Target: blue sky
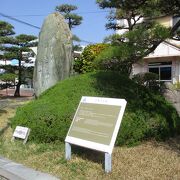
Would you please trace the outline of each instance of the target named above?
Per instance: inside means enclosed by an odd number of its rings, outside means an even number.
[[[13,17],[23,21],[27,22],[36,26],[41,27],[44,19],[48,14],[52,13],[57,5],[65,4],[74,4],[79,8],[75,12],[83,17],[83,21],[81,25],[73,29],[73,34],[76,34],[80,39],[95,43],[100,42],[108,35],[113,33],[113,31],[107,30],[105,29],[105,25],[107,21],[108,9],[101,10],[96,3],[96,0],[0,0],[0,13],[2,13]],[[10,20],[4,17],[0,16],[0,20],[6,21],[12,24],[15,28],[16,34],[32,34],[38,36],[39,30],[35,28]],[[27,16],[32,15],[34,16]]]

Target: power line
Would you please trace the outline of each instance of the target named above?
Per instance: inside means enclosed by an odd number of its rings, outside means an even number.
[[[38,29],[42,29],[41,28],[32,24],[26,22],[13,17],[2,13],[0,11],[0,16],[2,16],[15,21],[25,25],[27,25],[34,28]],[[94,44],[95,43],[84,40],[80,39],[80,42],[82,42],[90,44]]]
[[[18,14],[20,15],[13,14],[15,15],[11,15],[11,17],[35,17],[39,16],[40,17],[47,16],[49,14]]]
[[[32,27],[37,28],[35,29],[40,29],[40,27],[33,25],[24,21],[18,19],[11,16],[6,15],[0,12],[0,15],[7,18],[15,21],[29,26]]]
[[[91,42],[84,40],[80,39],[80,42],[83,42],[89,44],[95,44],[95,42]]]
[[[49,14],[23,14],[21,15],[11,15],[11,17],[27,17],[40,16],[46,16]],[[76,14],[90,14],[103,13],[112,12],[110,11],[90,11],[88,12],[76,12]]]
[[[78,14],[90,14],[103,13],[112,12],[110,11],[91,11],[89,12],[75,12]]]
[[[40,17],[47,16],[49,14],[25,14],[27,15],[23,14],[21,15],[11,15],[11,17],[35,17],[39,16]]]

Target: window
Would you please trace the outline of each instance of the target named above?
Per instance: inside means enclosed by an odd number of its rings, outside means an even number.
[[[149,63],[148,68],[149,66],[149,72],[150,72],[158,74],[158,78],[159,76],[158,80],[163,81],[171,81],[172,79],[172,62],[157,62],[153,63]]]
[[[173,19],[173,26],[180,20],[180,16],[174,16]],[[178,27],[178,30],[180,30],[180,27]]]

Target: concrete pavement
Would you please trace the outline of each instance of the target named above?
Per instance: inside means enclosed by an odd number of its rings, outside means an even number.
[[[12,180],[57,180],[59,179],[55,177],[46,173],[43,173],[39,171],[37,171],[33,169],[26,167],[21,164],[19,164],[7,159],[0,156],[0,179],[7,180],[5,179]]]
[[[0,180],[57,180],[59,179],[55,177],[46,173],[43,173],[30,168],[26,167],[21,164],[16,163],[12,161],[0,156]],[[9,89],[8,88],[7,95],[5,90],[0,90],[0,108],[1,110],[7,107],[17,107],[21,105],[21,103],[19,104],[18,102],[26,101],[33,98],[32,95],[33,93],[30,91],[22,91],[22,93],[23,97],[18,98],[14,98],[13,95],[14,91],[13,89]],[[13,103],[15,99],[16,103],[14,105]]]

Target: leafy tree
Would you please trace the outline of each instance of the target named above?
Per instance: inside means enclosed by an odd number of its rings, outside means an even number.
[[[55,10],[62,14],[67,21],[70,29],[71,30],[72,28],[81,24],[83,18],[81,17],[83,16],[80,16],[74,13],[70,13],[78,8],[77,7],[77,6],[67,4],[63,4],[59,6],[56,6]]]
[[[73,51],[82,51],[83,49],[78,43],[77,45],[73,45]]]
[[[3,44],[1,43],[6,42],[12,42],[12,37],[10,37],[16,33],[13,31],[14,27],[10,24],[6,22],[2,21],[0,21],[0,52],[1,52],[0,55],[0,60],[4,60],[5,62],[4,64],[6,65],[6,59],[3,55],[3,52],[1,50],[3,48]],[[4,88],[6,88],[11,85],[7,82],[13,82],[16,76],[16,75],[11,72],[6,70],[5,73],[1,74],[0,76],[0,80],[6,82],[6,84],[1,84],[1,89]],[[1,66],[0,68],[5,69],[5,68]]]
[[[17,76],[15,74],[9,73],[4,73],[6,74],[1,74],[0,77],[1,80],[4,81],[14,81],[14,80]]]
[[[80,58],[76,59],[75,62],[74,66],[74,70],[79,73],[85,73],[94,71],[97,68],[94,65],[94,61],[100,52],[101,52],[106,49],[109,45],[105,44],[92,44],[94,45],[90,45],[86,46],[81,55]]]
[[[75,44],[73,43],[73,51],[82,51],[83,48],[82,48],[80,44]],[[72,38],[73,42],[80,43],[79,42],[81,41],[78,36],[75,35],[74,34]]]
[[[109,62],[113,59],[122,63],[126,63],[128,67],[127,69],[127,73],[130,74],[132,66],[132,64],[140,60],[147,55],[155,50],[158,45],[166,39],[178,36],[178,29],[180,24],[180,20],[171,28],[167,28],[157,23],[157,17],[170,15],[173,16],[178,16],[180,11],[179,0],[167,0],[166,2],[162,0],[139,0],[135,1],[131,0],[97,0],[98,5],[102,8],[110,8],[111,12],[108,18],[108,22],[106,25],[106,29],[123,30],[124,33],[121,35],[114,35],[106,39],[106,41],[110,41],[112,44],[114,53],[112,53],[112,48],[106,51],[106,57],[105,55],[102,57],[104,61]],[[122,49],[118,52],[118,51],[119,49]]]
[[[76,26],[80,25],[81,24],[83,19],[82,16],[80,16],[76,14],[72,13],[72,11],[77,10],[77,6],[67,4],[63,4],[59,6],[56,6],[55,10],[63,15],[65,19],[66,19],[70,30]],[[82,47],[78,44],[76,44],[79,43],[81,41],[78,36],[74,35],[73,36],[72,38],[73,42],[73,51],[77,51],[82,50]],[[75,42],[77,43],[75,44],[74,42]]]
[[[3,37],[9,36],[15,34],[14,30],[13,32],[14,27],[10,24],[6,22],[2,21],[0,21],[0,36]]]
[[[11,36],[14,34],[13,27],[13,26],[5,22],[1,22],[0,24],[3,26],[1,26],[0,37],[0,51],[2,51],[1,59],[11,60],[16,59],[18,60],[18,67],[14,69],[18,71],[17,75],[18,77],[18,83],[17,83],[15,92],[14,96],[20,96],[20,87],[23,81],[22,80],[23,70],[22,61],[28,61],[29,55],[28,51],[29,52],[32,50],[28,47],[31,47],[37,45],[37,44],[34,40],[37,38],[35,36],[22,34],[17,36]]]
[[[7,43],[12,43],[13,41],[12,35],[13,35],[16,33],[13,31],[14,27],[12,25],[6,22],[2,21],[0,21],[0,50],[4,49],[3,48],[3,44],[5,43],[9,44]],[[7,59],[4,59],[3,52],[1,52],[0,55],[0,59],[5,61]]]

